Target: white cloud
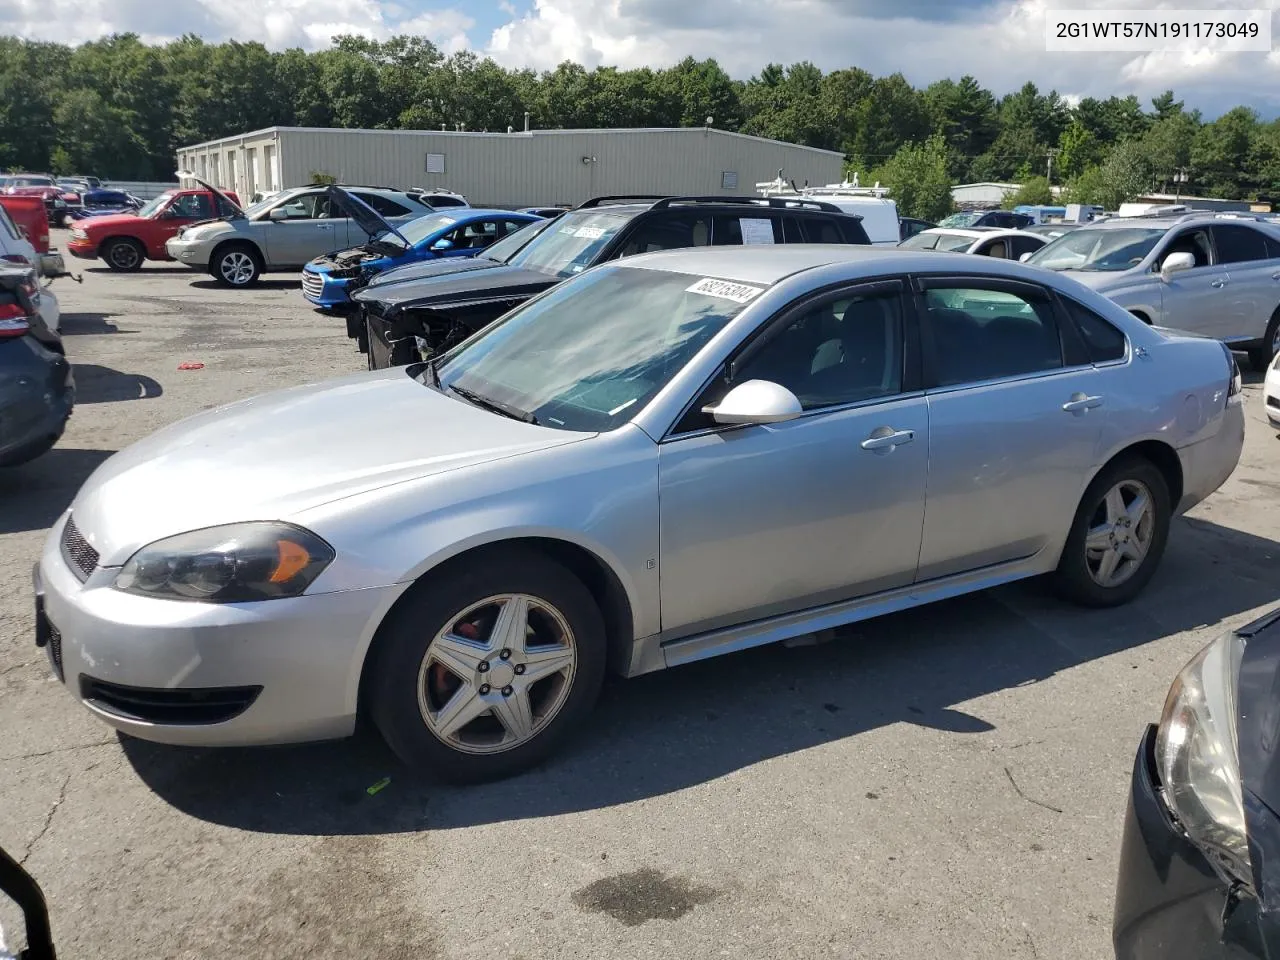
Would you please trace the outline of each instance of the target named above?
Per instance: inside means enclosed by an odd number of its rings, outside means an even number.
[[[502,63],[548,69],[565,60],[630,67],[667,65],[690,55],[716,58],[733,76],[746,78],[770,61],[786,63],[809,59],[826,70],[855,65],[879,75],[900,71],[919,87],[940,78],[971,74],[999,94],[1015,89],[1028,80],[1071,97],[1137,94],[1144,101],[1170,87],[1181,97],[1212,112],[1237,103],[1251,103],[1270,116],[1280,112],[1280,54],[1200,54],[1046,53],[1045,49],[1045,10],[1067,6],[1067,0],[1050,4],[1042,0],[989,0],[975,4],[926,0],[736,0],[535,0],[532,10],[493,31],[487,51]],[[1113,0],[1068,0],[1071,8],[1114,9]],[[1219,0],[1217,6],[1240,6],[1233,0]],[[1274,10],[1280,0],[1264,0]],[[1158,5],[1133,1],[1132,7]],[[1161,6],[1184,7],[1184,1]]]

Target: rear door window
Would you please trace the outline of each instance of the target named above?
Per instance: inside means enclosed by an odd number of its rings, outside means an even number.
[[[1216,225],[1212,229],[1219,263],[1239,263],[1267,259],[1268,255],[1266,240],[1262,233],[1251,228],[1237,225]]]
[[[1064,358],[1053,304],[1047,293],[1021,294],[1004,289],[975,286],[930,286],[922,295],[923,316],[932,346],[930,351],[934,382],[939,386],[951,386],[1043,372],[1064,367]]]
[[[411,212],[408,208],[380,194],[362,193],[355,193],[354,195],[376,211],[381,216],[391,218],[405,216]]]
[[[626,256],[663,250],[708,245],[711,239],[711,224],[709,216],[683,213],[670,213],[662,212],[650,216],[641,223],[624,245],[620,255]]]
[[[744,216],[733,214],[720,214],[713,217],[713,245],[772,244],[785,241],[781,224],[777,219],[760,215]]]

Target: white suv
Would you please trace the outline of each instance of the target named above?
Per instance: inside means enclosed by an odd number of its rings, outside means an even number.
[[[1245,214],[1194,213],[1178,215],[1119,217],[1093,223],[1062,235],[1031,256],[1027,263],[1068,274],[1152,324],[1187,331],[1222,340],[1234,350],[1247,351],[1254,368],[1264,371],[1280,350],[1280,224],[1263,217]]]

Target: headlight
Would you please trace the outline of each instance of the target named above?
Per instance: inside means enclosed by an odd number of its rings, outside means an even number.
[[[1190,661],[1174,682],[1167,697],[1155,747],[1157,766],[1167,804],[1188,835],[1227,876],[1251,885],[1252,871],[1247,839],[1238,756],[1236,688],[1245,642],[1233,633],[1215,640]]]
[[[83,240],[87,239],[87,234],[85,230],[78,228],[73,228],[70,235],[74,239]]]
[[[1271,369],[1274,371],[1280,371],[1280,352],[1277,353],[1271,364]]]
[[[270,522],[254,522],[211,527],[160,540],[138,550],[122,567],[113,586],[128,593],[171,599],[216,602],[246,602],[301,595],[334,558],[333,548],[311,532],[289,524]]]

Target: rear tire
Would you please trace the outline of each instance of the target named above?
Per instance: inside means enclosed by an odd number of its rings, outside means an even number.
[[[1248,350],[1248,358],[1253,369],[1264,373],[1276,355],[1280,353],[1280,306],[1270,319],[1264,338],[1262,346]]]
[[[584,725],[602,686],[607,659],[604,620],[590,592],[572,573],[540,552],[513,546],[417,583],[382,626],[368,667],[365,697],[372,719],[391,748],[408,764],[451,782],[475,782],[510,776],[541,763]],[[510,632],[502,631],[502,611],[525,611]],[[535,671],[541,676],[526,684]]]
[[[262,264],[256,251],[250,245],[237,243],[218,248],[211,259],[209,267],[211,274],[218,283],[224,286],[237,289],[250,287],[258,282],[262,271]]]
[[[1054,586],[1064,598],[1088,607],[1110,607],[1126,603],[1140,593],[1155,573],[1166,546],[1172,510],[1168,485],[1161,471],[1147,459],[1136,456],[1121,459],[1104,468],[1087,489],[1079,505],[1054,576]],[[1139,499],[1145,499],[1145,513],[1140,514]]]
[[[111,270],[119,272],[135,272],[140,269],[145,259],[145,250],[138,241],[128,238],[116,238],[107,241],[102,248],[100,255]]]

